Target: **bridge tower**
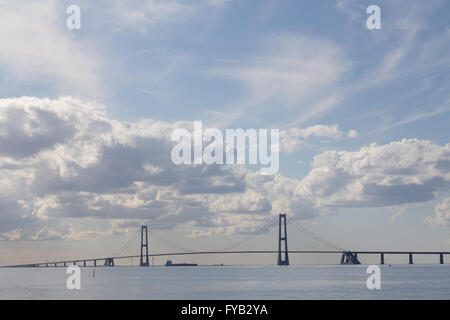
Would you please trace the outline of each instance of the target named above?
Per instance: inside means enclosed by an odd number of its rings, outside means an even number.
[[[286,214],[280,214],[279,217],[279,231],[278,252],[278,265],[289,265],[288,247],[287,238],[287,237]],[[284,246],[281,246],[283,242]],[[283,250],[281,249],[284,248]],[[284,255],[284,260],[283,258]]]
[[[148,235],[147,226],[142,225],[141,228],[141,237],[140,256],[140,266],[149,266],[148,244]],[[145,254],[144,252],[145,249]]]

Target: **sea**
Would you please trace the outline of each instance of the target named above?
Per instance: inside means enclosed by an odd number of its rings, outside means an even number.
[[[80,268],[80,289],[68,289],[67,280],[72,274],[68,274],[66,268],[0,268],[0,299],[114,299],[172,299],[207,300],[222,299],[226,300],[311,299],[443,299],[448,300],[450,296],[450,265],[380,265],[380,288],[369,289],[367,283],[372,273],[367,273],[368,265],[292,265],[290,266],[188,266],[114,267]]]

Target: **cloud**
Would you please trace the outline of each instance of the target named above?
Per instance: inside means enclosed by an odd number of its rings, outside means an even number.
[[[267,37],[262,41],[262,52],[258,55],[254,55],[240,60],[225,68],[218,68],[210,72],[214,75],[239,81],[248,89],[248,96],[239,105],[238,109],[228,112],[228,117],[232,114],[235,119],[244,115],[244,109],[257,108],[261,114],[266,106],[268,113],[275,105],[280,108],[293,110],[294,105],[298,114],[309,113],[313,114],[315,110],[311,110],[312,106],[325,92],[328,94],[332,86],[337,84],[345,75],[349,71],[350,63],[346,58],[343,50],[330,40],[322,39],[316,39],[290,34],[280,34]],[[335,103],[327,103],[317,106],[321,113],[326,112]]]
[[[170,228],[182,224],[191,224],[225,232],[243,232],[246,228],[222,228],[221,223],[234,220],[233,215],[247,215],[248,225],[257,226],[282,210],[288,209],[299,218],[312,217],[319,212],[311,201],[296,198],[293,191],[299,180],[281,177],[265,177],[241,167],[203,166],[176,166],[171,162],[170,155],[174,143],[170,139],[172,131],[177,128],[192,130],[192,123],[184,122],[168,123],[148,119],[135,122],[122,122],[108,118],[103,105],[67,97],[55,99],[42,99],[29,97],[0,100],[0,143],[0,185],[4,193],[1,199],[0,234],[3,238],[11,238],[10,233],[16,229],[21,239],[41,240],[58,238],[66,240],[103,236],[103,233],[78,231],[68,227],[72,219],[99,219],[109,223],[118,232],[124,228],[112,222],[116,221],[150,221],[159,228]],[[302,133],[306,137],[317,133],[317,129],[308,129]],[[12,115],[19,115],[10,123],[6,120]]]
[[[366,8],[362,4],[357,1],[353,0],[337,0],[336,3],[336,8],[346,14],[350,21],[358,23],[362,25],[365,23],[365,18],[367,18],[366,14],[365,16]]]
[[[99,84],[102,83],[100,75],[103,67],[101,61],[88,44],[77,41],[72,32],[65,27],[64,21],[66,17],[65,10],[58,1],[53,0],[45,1],[13,1],[0,0],[0,20],[2,24],[0,31],[0,62],[14,81],[25,83],[33,82],[46,83],[63,90],[69,88],[73,93],[77,92],[90,94],[97,93],[102,89]]]
[[[98,20],[99,25],[106,26],[114,32],[120,32],[125,31],[130,34],[136,33],[140,36],[144,36],[155,35],[160,36],[164,34],[169,36],[174,34],[164,32],[166,28],[176,27],[182,25],[186,25],[205,21],[205,13],[212,15],[228,5],[232,0],[201,0],[197,1],[179,0],[135,0],[131,1],[121,0],[100,0],[93,3],[92,1],[82,0],[81,5],[82,8],[90,8],[98,14],[99,12],[104,15]],[[196,19],[201,16],[204,19]]]
[[[106,115],[104,107],[96,103],[82,101],[68,97],[56,99],[22,98],[0,99],[0,186],[4,191],[1,199],[0,232],[5,238],[11,230],[21,229],[21,236],[36,240],[45,238],[68,237],[66,232],[73,233],[57,225],[58,220],[94,218],[107,220],[122,219],[161,220],[166,227],[191,221],[201,224],[211,224],[210,219],[214,214],[210,209],[210,203],[217,202],[211,208],[216,208],[219,201],[213,197],[246,191],[245,171],[217,166],[176,166],[171,162],[170,155],[174,143],[170,140],[171,132],[176,128],[193,126],[188,122],[166,123],[147,119],[132,123],[113,120]],[[251,212],[258,207],[260,199],[252,204],[246,204]],[[271,207],[265,202],[260,210]],[[45,221],[46,229],[41,224]]]
[[[355,130],[350,130],[346,135],[339,129],[338,125],[316,125],[308,127],[301,129],[297,128],[293,128],[286,130],[280,130],[280,140],[281,150],[288,153],[292,153],[297,150],[301,149],[302,147],[307,146],[307,140],[312,137],[327,139],[338,140],[345,136],[349,138],[355,138],[359,135]]]
[[[405,206],[402,206],[398,207],[393,207],[390,209],[394,212],[390,219],[392,221],[399,219],[405,212],[407,207]]]
[[[353,139],[353,138],[357,138],[359,135],[357,131],[355,130],[349,130],[347,134],[347,137]]]
[[[105,6],[109,8],[114,19],[112,20],[113,24],[123,29],[134,30],[145,34],[151,29],[161,24],[168,23],[176,21],[179,22],[185,19],[195,11],[194,6],[190,4],[188,5],[176,0],[167,0],[133,1],[115,0],[117,1],[109,2]]]
[[[44,227],[31,236],[31,239],[34,240],[61,240],[63,239],[63,235],[61,233],[54,230],[52,228]]]
[[[450,156],[450,144],[443,146],[435,144],[430,141],[414,139],[404,139],[404,140],[383,145],[373,144],[354,152],[340,151],[328,151],[315,157],[312,163],[312,170],[302,181],[302,186],[311,193],[322,206],[342,206],[365,207],[390,206],[427,201],[433,199],[439,191],[448,190],[450,183],[450,170],[441,164],[449,162]]]
[[[31,156],[45,149],[51,148],[59,143],[63,143],[75,134],[74,123],[68,123],[65,119],[61,118],[55,110],[49,110],[48,106],[37,107],[32,104],[32,98],[26,108],[21,105],[14,104],[14,100],[4,100],[3,109],[0,114],[0,154],[14,158],[22,158]]]
[[[0,240],[5,240],[12,241],[20,239],[21,236],[20,229],[16,229],[0,234]]]
[[[377,130],[378,131],[383,131],[389,129],[394,128],[411,123],[439,115],[446,113],[450,111],[450,99],[446,99],[446,100],[443,105],[438,107],[433,110],[429,111],[423,111],[412,114],[409,115],[397,122],[384,126]]]
[[[207,0],[207,4],[214,7],[222,7],[227,5],[233,1],[231,0]]]
[[[448,112],[447,82],[443,77],[442,81],[438,80],[441,76],[437,70],[446,70],[450,65],[449,56],[442,53],[450,51],[450,38],[436,17],[441,12],[446,10],[445,2],[435,1],[426,6],[406,1],[385,2],[381,7],[382,32],[365,32],[369,40],[366,49],[370,51],[384,48],[371,58],[363,57],[364,61],[370,61],[369,68],[356,64],[348,82],[343,83],[342,87],[338,89],[338,94],[341,100],[350,103],[352,99],[366,92],[370,94],[375,91],[384,92],[395,86],[398,93],[403,91],[403,99],[389,103],[385,102],[388,108],[384,108],[382,103],[377,105],[381,113],[386,118],[382,124],[378,126],[375,132],[383,131]],[[366,29],[365,23],[368,16],[365,9],[368,5],[352,0],[336,0],[336,7],[348,17],[349,28],[354,29],[354,23],[359,24],[358,31]],[[425,79],[424,85],[417,89],[413,88],[417,85],[416,79]],[[386,95],[387,100],[392,100],[392,96]],[[410,99],[416,95],[418,99]],[[359,49],[357,44],[354,49]],[[426,98],[422,101],[421,96]]]
[[[206,0],[199,2],[168,0],[147,0],[125,1],[121,0],[105,1],[93,1],[81,0],[76,3],[81,8],[81,30],[70,30],[65,27],[68,16],[66,9],[69,3],[55,0],[31,1],[18,0],[14,1],[0,0],[0,64],[4,73],[4,82],[14,90],[19,85],[23,88],[42,88],[48,92],[64,93],[83,97],[110,98],[110,92],[117,84],[116,77],[119,73],[121,80],[127,73],[117,59],[111,60],[111,51],[107,52],[105,43],[118,41],[116,31],[125,31],[146,36],[151,32],[159,36],[163,34],[161,27],[165,25],[172,25],[202,21],[193,18],[213,8]],[[99,47],[99,36],[105,40]],[[219,0],[215,7],[220,10]]]
[[[440,203],[435,206],[435,216],[433,217],[426,217],[425,220],[428,223],[433,225],[448,226],[450,223],[450,198],[446,198]]]
[[[121,233],[138,223],[151,223],[154,228],[165,229],[185,224],[195,231],[192,235],[245,232],[262,225],[281,212],[286,212],[298,219],[310,219],[325,213],[327,207],[334,206],[372,207],[401,205],[433,199],[438,192],[448,190],[450,178],[450,145],[440,146],[429,141],[410,139],[383,145],[374,144],[356,151],[327,151],[315,157],[308,175],[302,179],[289,178],[282,175],[265,176],[240,166],[174,165],[169,157],[174,143],[169,139],[173,130],[179,128],[192,129],[192,123],[182,121],[171,123],[147,119],[135,122],[124,122],[112,119],[106,114],[105,106],[68,97],[49,99],[23,97],[11,99],[0,99],[0,189],[0,238],[4,240],[88,239]],[[314,126],[293,131],[298,138],[346,136],[337,126]],[[93,221],[110,223],[106,230],[76,229],[72,221]],[[6,120],[13,114],[18,118],[9,125]],[[239,219],[247,222],[233,225]]]
[[[236,194],[228,194],[220,196],[211,203],[209,207],[212,211],[217,212],[227,212],[250,213],[267,213],[271,211],[271,205],[269,201],[264,198],[261,194],[250,189],[242,193]]]

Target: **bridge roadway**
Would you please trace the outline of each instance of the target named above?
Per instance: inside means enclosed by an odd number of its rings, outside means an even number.
[[[25,264],[4,266],[0,266],[0,268],[29,267],[64,267],[71,264],[75,264],[81,267],[94,266],[114,266],[114,260],[128,259],[135,258],[140,258],[140,255],[130,255],[126,256],[118,256],[98,258],[78,259],[65,260],[49,262],[44,262],[29,264]],[[381,256],[381,264],[384,264],[384,255],[409,255],[409,264],[413,264],[412,259],[413,255],[440,255],[440,264],[444,264],[443,255],[450,255],[450,251],[345,251],[348,253],[370,255],[377,254]],[[182,252],[156,253],[148,254],[149,257],[178,256],[189,255],[205,255],[228,254],[278,254],[278,250],[252,250],[248,251],[204,251]],[[314,250],[290,250],[288,254],[343,254],[343,251],[333,250],[324,250],[320,251]],[[100,261],[104,261],[103,265],[96,263]],[[91,265],[87,265],[90,261]]]

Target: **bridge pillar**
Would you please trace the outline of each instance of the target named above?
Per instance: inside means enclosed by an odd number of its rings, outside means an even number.
[[[114,259],[112,258],[106,258],[105,261],[104,266],[114,267],[115,266],[114,263]]]
[[[413,262],[413,254],[411,253],[409,253],[409,264],[411,264],[412,266]]]
[[[443,253],[440,253],[440,264],[444,264],[444,257]]]
[[[380,264],[383,265],[385,264],[384,257],[384,253],[381,253],[381,259]]]
[[[140,258],[140,266],[149,266],[148,244],[148,233],[147,226],[142,225],[141,228],[141,239]],[[144,252],[145,250],[145,254]]]
[[[280,265],[289,265],[288,247],[287,240],[287,231],[286,218],[286,214],[280,214],[279,217],[279,237],[278,256],[278,260],[277,264]],[[284,244],[284,250],[282,250],[282,241]],[[283,232],[282,233],[282,228],[285,231]],[[283,227],[282,226],[283,223]]]
[[[340,265],[341,264],[356,265],[357,265],[361,264],[359,260],[358,261],[357,253],[355,252],[345,251],[342,253]]]

